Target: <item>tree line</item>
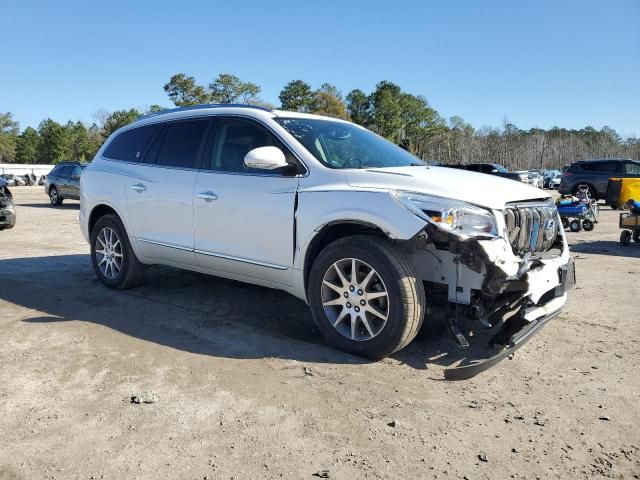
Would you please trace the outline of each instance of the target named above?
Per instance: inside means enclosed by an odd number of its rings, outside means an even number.
[[[560,168],[578,159],[609,157],[622,157],[640,159],[640,140],[634,137],[624,138],[608,126],[598,130],[589,126],[576,131],[560,128],[522,130],[505,120],[502,126],[475,128],[457,115],[445,120],[430,104],[425,97],[403,91],[400,86],[388,81],[380,81],[371,93],[355,88],[345,96],[332,84],[324,83],[315,89],[308,83],[299,79],[287,83],[279,93],[280,109],[318,114],[353,121],[404,147],[426,162],[444,164],[478,162],[499,163],[512,170],[539,168]],[[61,124],[49,118],[42,121],[36,129],[29,127],[21,131],[11,112],[0,113],[0,162],[17,163],[57,163],[64,160],[90,161],[108,136],[119,128],[133,121],[142,114],[164,110],[163,106],[153,105],[141,111],[135,108],[102,114],[90,125],[78,121]],[[179,73],[172,76],[163,88],[172,103],[178,107],[209,103],[238,103],[277,108],[260,98],[261,87],[256,83],[243,81],[233,74],[222,73],[205,86],[197,83],[194,77]]]

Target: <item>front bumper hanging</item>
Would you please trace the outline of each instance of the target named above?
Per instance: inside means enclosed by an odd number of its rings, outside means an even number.
[[[547,323],[561,313],[562,307],[557,309],[536,318],[530,321],[526,320],[527,315],[525,309],[521,310],[520,314],[525,324],[521,329],[511,335],[504,349],[492,357],[465,365],[444,370],[444,376],[446,380],[463,380],[471,378],[478,374],[487,370],[512,354],[522,346],[540,330]],[[575,287],[576,283],[575,268],[574,260],[570,258],[567,264],[563,265],[559,270],[558,274],[560,283],[554,290],[554,299],[547,303],[547,306],[538,307],[546,311],[552,305],[554,301],[566,295],[567,292]]]

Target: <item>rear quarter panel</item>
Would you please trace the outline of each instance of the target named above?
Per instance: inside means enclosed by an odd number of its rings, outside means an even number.
[[[119,216],[128,232],[131,231],[128,227],[129,223],[126,213],[125,176],[110,164],[115,162],[101,161],[96,159],[83,173],[80,179],[80,212],[79,217],[81,229],[85,239],[89,242],[89,221],[90,215],[94,208],[100,205],[110,206]]]

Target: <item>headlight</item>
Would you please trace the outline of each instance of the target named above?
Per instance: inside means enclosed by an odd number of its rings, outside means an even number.
[[[467,203],[454,200],[408,192],[396,192],[392,195],[404,206],[421,218],[451,233],[464,237],[474,237],[479,236],[483,237],[496,236],[497,232],[495,221],[491,213],[483,209]]]

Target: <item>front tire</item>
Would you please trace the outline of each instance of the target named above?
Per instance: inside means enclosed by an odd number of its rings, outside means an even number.
[[[381,359],[404,347],[414,339],[422,324],[426,304],[424,287],[413,266],[404,255],[389,241],[373,236],[358,235],[340,239],[325,247],[314,262],[310,274],[307,294],[315,323],[328,341],[334,346],[342,350],[374,359]]]
[[[118,289],[125,289],[133,287],[142,280],[144,270],[142,265],[135,255],[129,241],[123,224],[118,216],[114,214],[109,214],[98,219],[91,233],[91,260],[94,271],[99,280],[109,288]]]
[[[61,206],[63,202],[63,198],[60,195],[55,186],[51,186],[49,190],[49,196],[50,204],[53,206]]]

